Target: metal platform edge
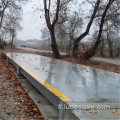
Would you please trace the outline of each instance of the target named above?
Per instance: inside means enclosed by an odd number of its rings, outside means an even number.
[[[59,120],[79,120],[79,119],[73,112],[73,110],[69,109],[60,109],[59,106],[65,106],[63,105],[69,106],[69,102],[73,102],[71,101],[63,101],[55,95],[52,93],[46,88],[42,85],[36,80],[20,66],[15,62],[8,56],[7,55],[4,51],[2,54],[2,57],[5,59],[7,59],[7,63],[10,64],[11,64],[16,68],[17,72],[18,75],[22,74],[38,91],[43,94],[44,97],[50,101],[50,103],[54,105],[59,111]]]

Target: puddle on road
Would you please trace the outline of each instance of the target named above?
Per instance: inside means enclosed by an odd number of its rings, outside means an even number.
[[[18,62],[18,63],[23,65],[23,66],[31,71],[42,79],[47,82],[55,88],[57,89],[74,101],[95,102],[99,101],[104,102],[112,101],[116,102],[120,101],[120,74],[113,73],[100,70],[91,68],[90,67],[82,66],[77,64],[73,64],[71,63],[42,56],[33,54],[19,53],[7,53],[7,55],[11,57]]]

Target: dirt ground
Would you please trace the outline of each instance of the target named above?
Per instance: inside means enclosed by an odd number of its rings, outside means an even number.
[[[37,107],[25,91],[21,85],[18,81],[16,77],[8,65],[6,61],[1,56],[1,51],[0,53],[0,120],[43,120],[43,116],[40,113]]]

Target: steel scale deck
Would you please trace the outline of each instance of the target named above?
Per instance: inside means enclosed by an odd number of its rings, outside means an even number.
[[[50,99],[51,103],[58,107],[58,105],[62,103],[60,102],[66,103],[69,105],[73,103],[119,103],[120,101],[120,74],[116,74],[111,72],[107,72],[102,70],[96,69],[93,68],[71,63],[42,56],[34,54],[18,53],[5,53],[5,55],[8,59],[8,61],[12,62],[18,69],[20,73],[25,74],[27,74],[25,76],[32,80],[29,81],[34,84],[35,87],[36,85],[38,90],[40,88],[40,90],[44,95]],[[37,80],[37,82],[33,82],[35,81],[29,77],[29,75],[36,80]],[[38,84],[40,83],[43,88],[41,88]],[[44,90],[47,89],[48,91]]]

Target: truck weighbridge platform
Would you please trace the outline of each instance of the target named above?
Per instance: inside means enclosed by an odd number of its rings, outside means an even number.
[[[65,105],[66,109],[59,109],[59,118],[60,120],[65,119],[76,119],[74,120],[81,119],[88,119],[89,117],[89,120],[96,119],[119,119],[120,115],[116,115],[111,111],[113,111],[120,108],[120,74],[113,73],[100,70],[89,67],[84,66],[63,61],[34,54],[18,53],[3,53],[3,57],[4,56],[7,58],[8,62],[12,63],[17,69],[17,73],[23,74],[47,99],[57,108],[58,108]],[[94,106],[101,105],[109,105],[111,109],[107,110],[100,110],[96,108],[97,114],[91,114],[86,112],[86,110],[78,110],[68,109],[68,108],[73,105],[96,105]]]

